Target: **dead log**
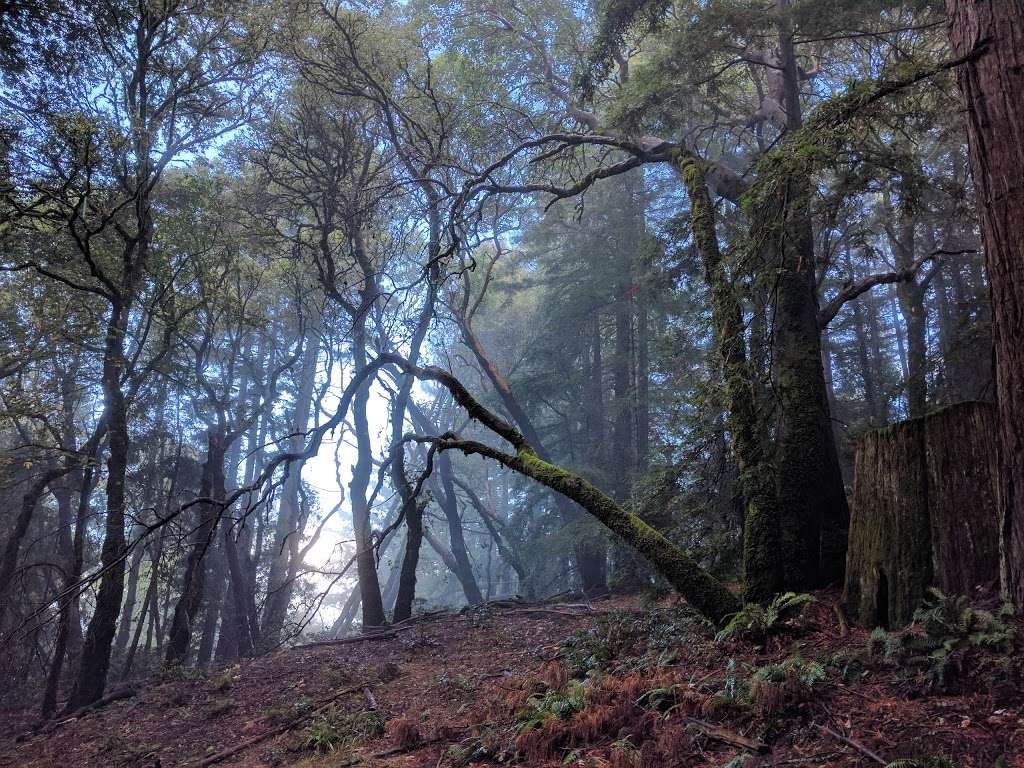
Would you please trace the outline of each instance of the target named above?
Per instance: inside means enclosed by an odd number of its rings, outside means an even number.
[[[990,586],[998,581],[998,527],[996,515],[996,419],[994,405],[972,402],[951,406],[925,416],[864,434],[857,447],[854,463],[854,488],[844,595],[844,602],[853,618],[867,626],[893,627],[908,623],[929,586],[936,585],[945,592],[969,594],[978,586]]]

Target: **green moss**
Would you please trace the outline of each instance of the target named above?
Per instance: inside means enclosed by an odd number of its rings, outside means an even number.
[[[781,580],[781,564],[778,532],[779,518],[772,468],[761,448],[763,441],[753,385],[753,375],[747,357],[741,304],[735,289],[726,272],[718,242],[714,207],[707,189],[704,165],[696,158],[686,153],[678,153],[677,166],[688,192],[693,234],[702,263],[706,282],[711,293],[712,319],[717,338],[729,411],[728,425],[740,474],[741,490],[746,501],[743,554],[745,599],[749,602],[767,602],[778,592]]]
[[[540,459],[529,445],[523,445],[518,448],[513,468],[574,500],[650,561],[683,597],[714,623],[719,624],[728,616],[739,609],[739,601],[722,583],[715,579],[678,547],[638,516],[622,508],[607,495],[576,474]]]

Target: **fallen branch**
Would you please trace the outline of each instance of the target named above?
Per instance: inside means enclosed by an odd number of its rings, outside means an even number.
[[[417,751],[431,745],[453,738],[454,734],[450,733],[444,733],[428,739],[422,739],[414,744],[403,746],[394,747],[386,750],[370,754],[369,758],[374,759],[378,759],[405,754]]]
[[[829,735],[838,741],[854,749],[864,756],[874,761],[878,764],[884,766],[890,763],[864,745],[825,726],[818,724],[814,724],[818,729],[824,733]]]
[[[125,687],[112,692],[92,703],[82,707],[62,718],[44,725],[40,725],[32,730],[17,737],[15,741],[21,741],[37,733],[48,734],[65,724],[79,719],[84,716],[98,710],[111,703],[133,697],[138,693],[133,687]]]
[[[323,712],[338,699],[346,695],[364,690],[368,684],[362,683],[338,691],[319,702],[317,707],[309,712],[299,716],[282,725],[244,741],[204,759],[197,764],[198,768],[203,768],[223,761],[249,748],[285,732]]]
[[[393,638],[400,633],[413,628],[411,624],[410,626],[396,627],[383,631],[372,632],[345,638],[317,641],[303,644],[295,647],[299,649],[328,646],[335,646],[351,644],[366,641],[380,640]]]
[[[772,751],[769,745],[749,738],[740,734],[722,727],[699,719],[683,715],[682,719],[687,723],[694,726],[706,736],[717,741],[748,750],[761,755],[768,754]]]

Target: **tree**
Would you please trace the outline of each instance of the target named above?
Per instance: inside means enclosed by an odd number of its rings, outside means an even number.
[[[1019,2],[947,0],[950,42],[958,56],[972,57],[957,70],[957,78],[967,109],[967,131],[973,178],[977,187],[992,309],[1001,470],[1000,506],[1001,528],[1004,539],[1004,587],[1018,606],[1024,606],[1024,387],[1024,187],[1021,159],[1024,155],[1024,67],[1021,60],[1024,55],[1024,6]]]

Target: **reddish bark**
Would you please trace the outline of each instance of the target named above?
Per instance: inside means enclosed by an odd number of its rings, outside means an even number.
[[[947,0],[950,40],[957,55],[966,55],[984,46],[977,57],[958,68],[958,83],[965,99],[970,158],[980,213],[991,300],[999,426],[1001,475],[1000,500],[1005,552],[1005,585],[1018,606],[1024,606],[1024,3],[1019,0]]]

